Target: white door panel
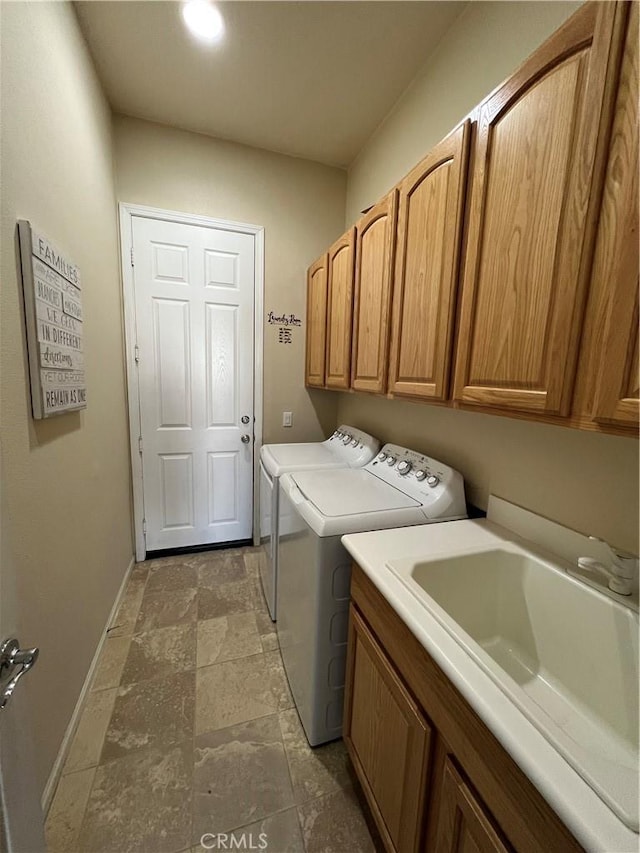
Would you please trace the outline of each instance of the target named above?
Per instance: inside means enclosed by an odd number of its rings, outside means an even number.
[[[133,216],[134,276],[137,340],[139,348],[139,387],[147,550],[151,550],[247,539],[252,535],[254,305],[254,235]],[[247,434],[252,439],[245,445],[240,439]],[[247,426],[241,423],[243,415],[249,419]]]

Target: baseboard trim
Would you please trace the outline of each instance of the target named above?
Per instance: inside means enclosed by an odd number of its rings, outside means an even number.
[[[76,704],[48,779],[43,791],[41,802],[42,811],[45,819],[51,804],[74,735],[82,712],[84,707],[103,646],[108,635],[107,630],[112,625],[121,602],[128,581],[135,563],[135,557],[132,557],[126,571],[105,625],[87,673]]]

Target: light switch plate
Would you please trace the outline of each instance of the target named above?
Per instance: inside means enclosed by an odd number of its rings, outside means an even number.
[[[293,413],[284,411],[282,417],[282,427],[292,427],[293,423]]]

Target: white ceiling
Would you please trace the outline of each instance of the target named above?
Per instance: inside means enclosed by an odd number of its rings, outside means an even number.
[[[464,6],[463,2],[367,2],[315,2],[270,2],[250,0],[218,3],[226,22],[227,35],[221,45],[209,48],[191,38],[182,23],[179,2],[111,2],[107,0],[93,0],[75,3],[80,23],[114,111],[246,144],[340,166],[348,166],[400,96]]]

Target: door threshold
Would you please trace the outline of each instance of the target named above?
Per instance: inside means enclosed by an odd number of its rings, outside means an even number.
[[[240,540],[221,543],[210,543],[199,545],[149,551],[146,552],[145,561],[153,559],[157,559],[165,557],[194,554],[210,551],[227,550],[243,547],[253,546],[253,541],[249,539]]]

